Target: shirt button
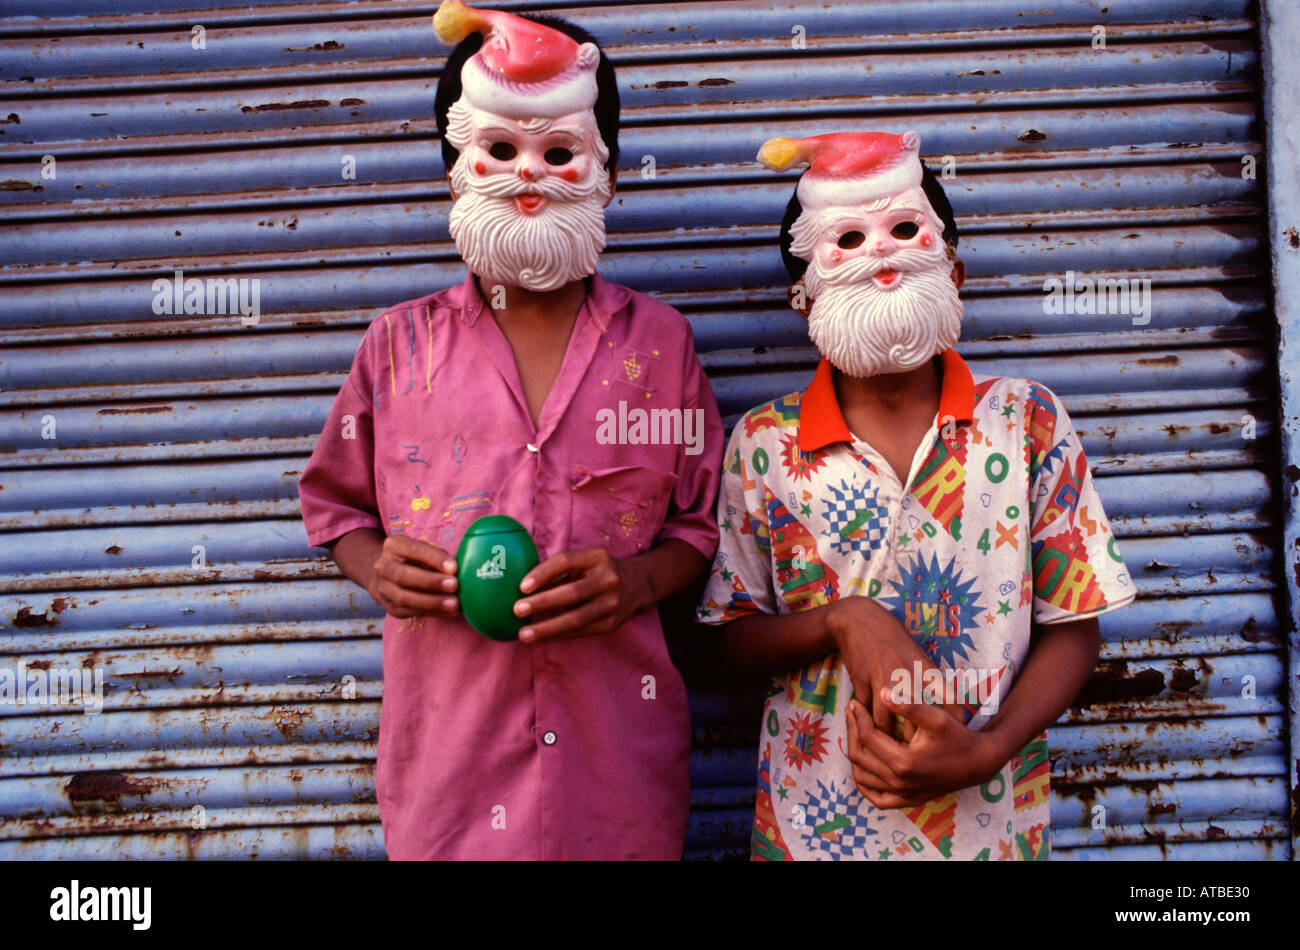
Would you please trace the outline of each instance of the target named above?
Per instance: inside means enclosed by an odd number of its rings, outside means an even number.
[[[539,447],[529,442],[526,446],[527,450],[534,453],[539,453]]]
[[[555,744],[558,738],[555,732],[549,730],[544,733],[542,739],[543,743],[548,746],[551,746]]]

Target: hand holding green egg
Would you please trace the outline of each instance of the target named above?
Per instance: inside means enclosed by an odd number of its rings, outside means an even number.
[[[513,606],[521,596],[519,586],[523,579],[540,561],[534,541],[522,524],[507,515],[490,515],[478,519],[471,524],[461,541],[457,554],[459,599],[462,614],[474,629],[488,638],[500,641],[517,641],[519,631],[528,620],[514,616]]]

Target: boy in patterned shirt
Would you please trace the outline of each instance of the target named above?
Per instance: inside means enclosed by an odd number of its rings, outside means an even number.
[[[1045,731],[1077,694],[1099,658],[1098,615],[1129,603],[1135,594],[1096,493],[1079,439],[1056,395],[1032,380],[974,375],[954,350],[963,311],[957,291],[964,277],[951,208],[937,181],[919,160],[919,136],[867,132],[767,141],[758,159],[777,172],[807,163],[782,227],[782,253],[794,281],[790,303],[808,319],[810,336],[824,356],[809,387],[749,411],[736,426],[727,448],[718,511],[722,538],[698,613],[718,630],[723,655],[738,669],[775,674],[762,716],[753,851],[757,859],[1043,859],[1048,855],[1049,765]]]

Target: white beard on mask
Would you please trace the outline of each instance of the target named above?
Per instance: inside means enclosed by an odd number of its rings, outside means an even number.
[[[471,176],[466,167],[469,163],[461,159],[453,166],[450,178],[458,196],[449,214],[449,232],[460,254],[473,272],[488,283],[518,286],[534,291],[550,291],[593,273],[606,241],[604,207],[611,190],[604,167],[598,167],[591,181],[574,185],[552,176],[530,183],[511,175]],[[532,215],[521,212],[513,199],[518,194],[542,194],[548,200]]]
[[[903,251],[886,259],[857,257],[824,273],[814,259],[805,276],[805,287],[812,301],[808,324],[810,337],[821,353],[839,370],[855,378],[912,371],[957,342],[964,308],[950,274],[952,265],[940,247],[937,258],[929,252]],[[898,285],[883,290],[871,276],[886,269],[899,271]]]

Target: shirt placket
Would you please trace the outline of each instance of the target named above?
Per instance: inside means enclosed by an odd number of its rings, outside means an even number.
[[[885,579],[895,573],[900,554],[899,531],[911,532],[903,524],[904,512],[911,508],[910,487],[933,448],[938,434],[937,420],[926,432],[914,453],[905,482],[900,482],[893,469],[878,452],[865,442],[855,440],[854,447],[865,459],[869,459],[876,469],[876,484],[881,487],[877,490],[878,497],[883,489],[889,492],[888,511],[888,525],[884,550],[885,556],[879,560],[879,570],[874,563],[869,571],[868,583],[873,579],[878,579],[883,584]],[[920,542],[911,537],[908,546],[914,542],[919,546]]]
[[[528,454],[532,473],[532,535],[543,559],[556,554],[567,533],[557,519],[572,517],[568,498],[556,497],[569,490],[567,473],[562,468],[568,455],[552,440],[589,367],[602,334],[592,311],[593,303],[590,296],[578,316],[567,352],[535,428],[529,423],[533,436],[522,448]],[[566,837],[564,783],[575,771],[564,763],[581,754],[577,733],[564,713],[561,681],[566,672],[556,660],[555,646],[542,644],[530,647],[534,709],[533,738],[540,761],[539,813],[542,819],[538,839],[543,860],[563,859]]]

